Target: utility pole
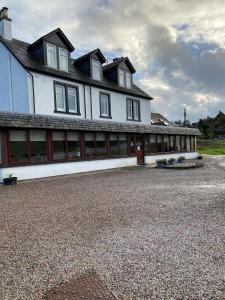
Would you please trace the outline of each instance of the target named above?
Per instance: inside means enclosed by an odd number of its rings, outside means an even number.
[[[185,107],[184,110],[184,119],[183,126],[186,127],[187,114],[186,109]]]

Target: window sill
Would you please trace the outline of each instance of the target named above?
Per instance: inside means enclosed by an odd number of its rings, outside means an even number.
[[[63,114],[72,115],[76,115],[81,116],[81,113],[65,112],[55,110],[54,113]]]
[[[112,117],[110,116],[100,116],[102,115],[98,116],[101,118],[108,119],[112,119]]]
[[[128,119],[126,119],[126,121],[137,122],[141,122],[141,120]]]

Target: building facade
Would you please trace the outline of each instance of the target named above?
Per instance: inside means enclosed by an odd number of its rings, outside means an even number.
[[[177,157],[181,155],[190,158],[196,157],[196,136],[200,134],[197,129],[180,128],[172,126],[165,126],[151,125],[151,101],[154,99],[133,83],[134,68],[128,57],[115,58],[112,63],[107,63],[105,58],[100,49],[96,49],[79,58],[73,59],[70,54],[74,52],[74,47],[59,27],[31,44],[12,38],[12,20],[8,17],[8,8],[2,8],[0,15],[0,140],[1,154],[0,181],[11,172],[20,179],[28,179],[129,166],[145,163],[151,163],[162,157]]]

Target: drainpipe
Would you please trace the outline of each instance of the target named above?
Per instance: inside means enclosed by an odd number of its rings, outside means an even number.
[[[35,99],[34,84],[34,77],[32,73],[28,71],[27,70],[28,73],[31,77],[32,91],[33,106],[33,113],[35,114],[36,113],[35,104]]]

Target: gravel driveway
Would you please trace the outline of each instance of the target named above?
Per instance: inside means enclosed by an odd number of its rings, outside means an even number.
[[[184,171],[175,171],[143,168],[108,171],[23,182],[14,187],[0,186],[0,299],[22,299],[44,299],[46,291],[62,283],[76,278],[87,272],[95,272],[114,295],[119,299],[225,299],[225,171],[221,163],[225,158],[206,158],[204,168]]]

